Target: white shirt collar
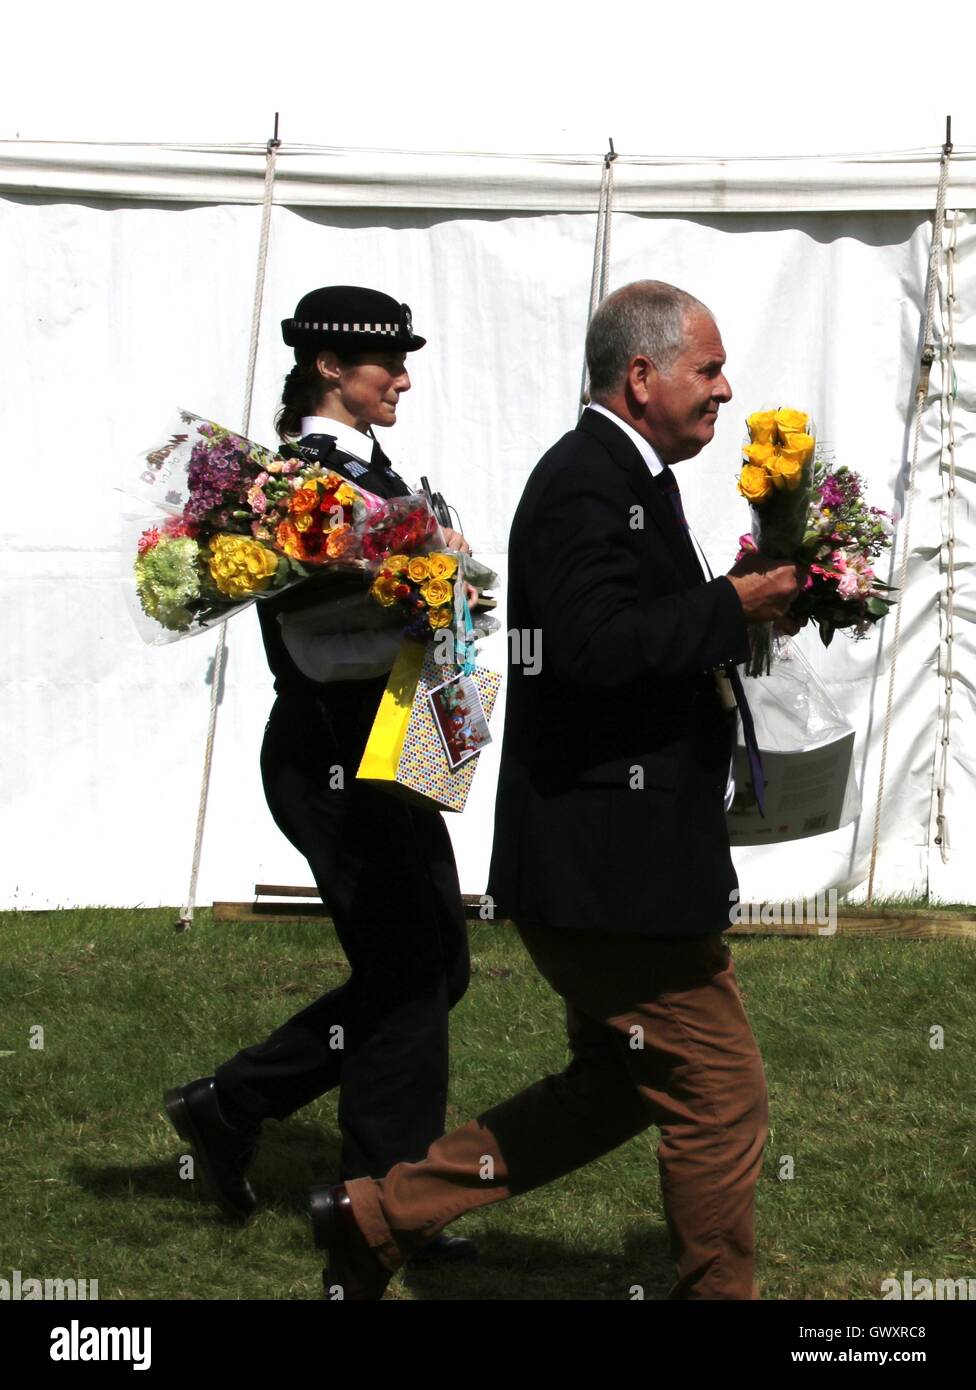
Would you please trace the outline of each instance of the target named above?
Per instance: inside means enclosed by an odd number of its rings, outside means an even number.
[[[653,475],[657,475],[663,471],[664,465],[657,455],[652,445],[628,423],[601,404],[591,402],[587,408],[599,413],[615,423],[634,443],[648,467]]]
[[[302,417],[301,424],[301,437],[311,434],[323,434],[335,437],[337,446],[347,453],[367,464],[370,462],[374,440],[371,436],[330,417]]]
[[[588,408],[605,416],[619,426],[633,441],[653,476],[661,474],[665,466],[649,442],[640,435],[629,424],[600,404],[591,403]],[[692,529],[688,525],[688,532],[704,576],[712,577],[705,555]]]

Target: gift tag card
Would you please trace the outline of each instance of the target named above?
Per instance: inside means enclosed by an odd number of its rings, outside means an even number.
[[[473,679],[469,676],[461,674],[428,691],[428,697],[435,725],[440,736],[450,768],[455,769],[478,754],[492,740],[480,695]]]

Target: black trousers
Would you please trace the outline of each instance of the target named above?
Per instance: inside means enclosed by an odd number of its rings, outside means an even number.
[[[466,926],[452,846],[440,811],[412,806],[354,779],[381,686],[344,705],[333,695],[280,694],[270,716],[262,750],[262,775],[269,808],[279,828],[306,858],[351,967],[351,978],[290,1019],[260,1044],[246,1048],[216,1070],[218,1093],[255,1120],[285,1117],[338,1085],[342,1138],[341,1179],[382,1176],[398,1161],[418,1161],[444,1129],[448,1078],[448,1012],[468,988],[469,960]],[[335,786],[340,768],[343,786]]]

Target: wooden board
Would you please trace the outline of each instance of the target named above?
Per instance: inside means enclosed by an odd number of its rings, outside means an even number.
[[[756,905],[752,921],[745,921],[728,928],[728,934],[738,936],[828,937],[832,935],[859,936],[913,940],[963,938],[976,940],[976,919],[945,913],[920,914],[916,909],[902,913],[847,909],[838,911],[836,934],[813,923],[762,924],[758,919],[760,905]],[[749,912],[744,910],[743,915],[749,917]]]
[[[742,921],[728,929],[729,936],[778,937],[799,938],[837,935],[914,940],[939,939],[967,939],[976,941],[976,918],[942,912],[923,913],[916,909],[899,912],[895,910],[880,912],[854,907],[838,910],[836,934],[824,929],[816,923],[762,923],[760,919],[761,904],[741,905]],[[316,922],[331,920],[314,887],[307,888],[276,885],[255,885],[257,896],[310,899],[298,905],[293,901],[213,902],[214,920],[221,921]],[[468,920],[480,923],[481,894],[462,894]],[[497,918],[495,924],[507,923],[507,919]]]
[[[293,901],[278,902],[269,899],[248,902],[216,901],[212,904],[214,921],[318,922],[331,919],[327,910],[318,897],[317,889],[295,888],[271,885],[256,885],[257,891],[283,897],[311,899],[297,904]],[[481,895],[462,894],[467,919],[480,920]]]
[[[247,902],[215,901],[212,906],[214,921],[320,922],[331,920],[323,904],[310,902],[297,905],[292,902]]]
[[[316,885],[304,887],[281,885],[256,884],[254,888],[255,897],[292,897],[307,898],[318,901],[319,895]]]

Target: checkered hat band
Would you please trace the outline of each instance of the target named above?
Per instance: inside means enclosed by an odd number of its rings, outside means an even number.
[[[326,323],[307,321],[293,321],[293,328],[300,330],[322,332],[365,333],[395,335],[401,330],[399,324],[342,323],[338,322]]]

